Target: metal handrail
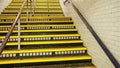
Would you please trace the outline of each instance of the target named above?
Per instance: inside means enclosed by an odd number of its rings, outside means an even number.
[[[15,26],[18,21],[19,19],[20,21],[20,17],[22,12],[25,5],[26,4],[28,3],[28,0],[25,0],[22,5],[19,12],[18,13],[18,14],[13,23],[11,27],[6,35],[5,39],[3,40],[1,45],[0,48],[0,54],[1,54],[6,45],[6,43],[7,43],[10,36],[11,35],[13,30]],[[19,21],[19,23],[20,23],[20,22]]]
[[[72,0],[71,0],[72,4],[73,7],[83,22],[91,33],[96,40],[99,44],[102,49],[111,62],[114,66],[116,68],[120,68],[120,65],[116,59],[110,51],[106,46],[99,36],[97,34],[92,27],[84,17],[78,9],[73,3]]]

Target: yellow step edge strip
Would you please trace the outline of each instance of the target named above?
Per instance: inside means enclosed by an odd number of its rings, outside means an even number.
[[[54,2],[58,2],[59,4],[59,1],[56,1],[52,0],[54,1],[49,0],[51,1],[47,0],[36,0],[37,3],[41,2],[39,3],[43,2],[42,3],[46,2],[44,3]],[[21,1],[17,0],[19,1],[13,1],[10,3],[17,3],[15,2],[20,3],[18,2],[23,2],[25,1]],[[30,2],[29,0],[28,2]]]
[[[45,10],[62,10],[62,8],[58,7],[48,7],[50,8],[46,7],[39,7],[39,6],[35,8],[36,11]],[[10,8],[5,8],[4,12],[5,11],[8,10],[6,11],[11,10],[9,11],[15,10],[15,11],[20,9],[20,7],[8,7]],[[24,10],[28,9],[26,8],[22,9]],[[28,10],[30,10],[29,8]]]
[[[42,9],[40,10],[41,9],[34,11],[39,13],[40,12],[44,13],[52,11],[55,12],[62,13],[62,10],[60,9]],[[15,10],[5,10],[1,13],[7,13],[5,14],[10,13],[16,13],[20,10],[17,9]],[[22,13],[27,11],[25,10],[24,9]],[[29,12],[31,11],[29,10],[28,10]],[[45,11],[47,12],[44,12]],[[34,17],[34,16],[33,15],[33,17]],[[22,16],[22,18],[23,18],[23,17]]]
[[[66,51],[79,50],[87,50],[87,48],[85,47],[74,47],[72,48],[53,48],[41,49],[33,49],[21,50],[5,50],[1,53],[3,54],[7,54],[18,53],[25,53],[32,52],[30,53],[35,52],[51,52],[62,51]]]
[[[61,18],[71,18],[71,17],[59,16],[34,16],[36,17],[33,16],[31,17],[27,17],[30,19],[50,19],[54,18],[52,19],[56,18],[54,19]],[[17,17],[4,17],[6,18],[0,17],[0,19],[15,19]],[[26,17],[21,17],[21,19],[26,19]]]
[[[62,25],[22,25],[19,27],[36,27],[40,26],[38,27],[45,26],[45,27],[48,26],[46,27],[51,26],[76,26],[73,24],[67,24],[69,25],[64,24]],[[0,28],[10,27],[12,26],[0,26]],[[19,26],[14,26],[17,27]]]
[[[68,61],[72,60],[70,61],[75,60],[91,60],[93,58],[91,56],[87,55],[83,56],[68,56],[64,57],[66,56],[62,57],[54,57],[40,58],[36,58],[22,59],[18,59],[4,60],[0,60],[0,65],[5,64],[11,64],[24,63],[29,63],[42,62],[48,62],[61,61]]]
[[[57,29],[55,30],[21,30],[20,32],[52,32],[65,31],[77,31],[77,29],[58,29],[60,30]],[[0,33],[7,33],[9,31],[0,31]],[[15,32],[18,32],[17,30],[13,30],[13,34]]]
[[[68,37],[73,36],[80,36],[80,34],[62,34],[58,35],[60,34],[56,35],[57,34],[53,35],[28,35],[22,36],[22,34],[20,38],[31,38],[44,37],[61,37],[70,36]],[[10,36],[10,38],[18,38],[18,36]],[[0,36],[0,38],[5,38],[5,36]]]
[[[31,17],[36,17],[41,16],[42,17],[44,16],[51,17],[47,15],[51,15],[52,16],[52,14],[44,14],[42,15],[35,15]],[[0,15],[0,17],[16,17],[16,15],[11,15],[7,14],[9,15]],[[21,15],[21,17],[26,17],[26,15]],[[63,14],[58,14],[59,16],[63,16]],[[55,15],[56,14],[53,14],[54,17]],[[56,16],[57,16],[58,15],[56,15]]]
[[[33,24],[44,22],[48,22],[50,23],[53,22],[51,23],[56,22],[62,22],[60,23],[67,22],[74,22],[71,20],[67,21],[23,21],[20,23],[29,23],[27,24],[31,23],[35,23]],[[8,23],[14,23],[10,21],[11,22],[7,21],[9,22],[0,22],[1,23],[7,24]]]
[[[32,46],[37,45],[39,44],[40,45],[53,44],[61,44],[74,43],[83,43],[83,40],[66,40],[62,41],[41,41],[29,42],[21,42],[21,45],[34,45]],[[18,44],[18,42],[9,42],[5,45],[8,46],[17,46]],[[1,42],[0,45],[1,47]]]
[[[64,15],[62,14],[34,14],[34,16],[38,16],[47,15],[54,15],[58,16],[59,15]],[[0,16],[7,16],[5,17],[10,16],[16,16],[18,14],[0,14]],[[21,14],[21,16],[26,16],[26,14]]]

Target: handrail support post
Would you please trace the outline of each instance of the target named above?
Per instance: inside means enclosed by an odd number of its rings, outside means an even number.
[[[27,10],[26,15],[26,21],[28,21],[28,12],[29,14],[28,9],[28,0],[27,0],[26,7],[27,5],[27,9],[25,10]]]
[[[18,20],[18,50],[22,49],[21,48],[21,45],[20,47],[21,43],[20,32],[20,17]]]

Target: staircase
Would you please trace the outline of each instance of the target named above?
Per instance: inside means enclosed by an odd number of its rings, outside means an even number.
[[[34,14],[28,17],[28,21],[26,21],[26,15],[27,7],[25,7],[22,13],[21,18],[21,42],[21,48],[22,49],[18,50],[18,26],[16,25],[2,53],[0,56],[0,68],[9,68],[7,67],[16,68],[96,68],[91,62],[92,58],[91,56],[87,54],[87,49],[84,45],[83,47],[83,40],[80,39],[80,34],[78,34],[78,31],[75,26],[71,18],[72,17],[66,17],[64,16],[58,0],[34,0],[36,1],[35,5]],[[24,0],[12,0],[12,1],[3,11],[0,16],[0,45],[11,26],[17,15],[20,8],[23,3]],[[30,9],[30,3],[29,4],[28,4]],[[29,14],[31,10],[29,9]]]

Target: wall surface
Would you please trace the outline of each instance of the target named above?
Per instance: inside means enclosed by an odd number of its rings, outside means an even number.
[[[100,37],[112,53],[118,61],[120,64],[120,47],[119,42],[120,44],[120,0],[79,0],[79,2],[78,4],[78,0],[73,0],[74,2],[75,3],[76,3],[79,9],[85,17],[90,24],[95,30]]]
[[[3,10],[3,9],[13,0],[0,0],[0,14]]]
[[[118,61],[120,64],[120,44],[119,46],[120,38],[120,0],[72,0],[73,2],[77,7],[83,15],[87,20],[91,26],[92,26],[95,31],[100,37],[106,45],[107,47],[115,57]],[[81,34],[81,37],[84,41],[84,45],[88,48],[88,52],[92,57],[93,61],[92,61],[97,67],[98,68],[114,68],[114,67],[110,61],[101,48],[94,38],[83,23],[81,19],[78,17],[77,13],[76,13],[71,5],[72,4],[68,4],[64,5],[60,4],[62,5],[63,9],[65,15],[67,16],[71,16],[73,19],[78,29],[80,34]]]

